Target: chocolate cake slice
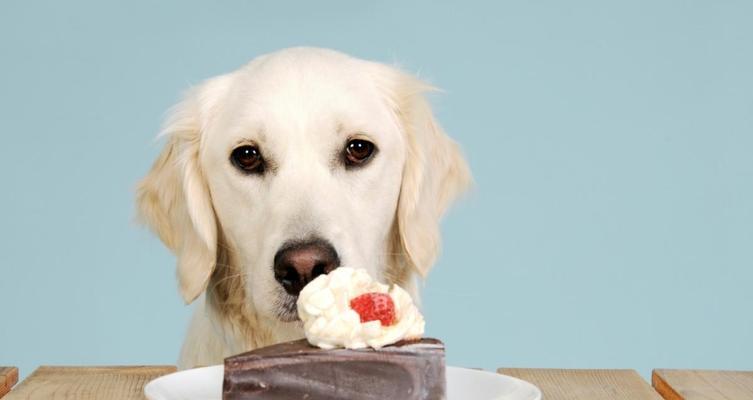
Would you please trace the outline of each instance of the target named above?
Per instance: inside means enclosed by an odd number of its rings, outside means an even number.
[[[361,349],[357,350],[341,349],[326,350],[312,346],[305,340],[293,341],[262,348],[225,359],[223,390],[223,400],[257,399],[272,400],[304,399],[309,400],[445,400],[445,364],[443,343],[436,339],[426,339],[411,341],[404,341],[379,349]]]

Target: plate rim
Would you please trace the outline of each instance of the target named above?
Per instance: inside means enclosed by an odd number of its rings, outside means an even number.
[[[143,393],[147,398],[160,400],[159,393],[151,393],[154,389],[161,381],[166,380],[177,375],[184,375],[187,373],[202,373],[198,371],[207,371],[219,369],[225,369],[223,364],[180,370],[150,380],[143,388]],[[533,400],[541,400],[543,397],[541,389],[532,383],[522,379],[512,376],[492,371],[447,365],[446,369],[451,369],[466,372],[470,372],[474,374],[481,374],[489,376],[503,377],[524,386],[526,386],[533,390],[535,396]]]

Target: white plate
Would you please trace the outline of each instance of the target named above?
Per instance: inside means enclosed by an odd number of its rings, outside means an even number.
[[[447,400],[541,400],[541,391],[532,384],[519,379],[495,373],[448,366],[446,371],[447,379]],[[181,371],[158,378],[148,383],[144,389],[145,394],[149,400],[222,400],[223,365]]]

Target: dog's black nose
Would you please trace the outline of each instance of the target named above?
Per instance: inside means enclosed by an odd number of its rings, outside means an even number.
[[[325,240],[317,239],[308,241],[286,243],[279,249],[274,258],[274,270],[275,278],[289,294],[298,295],[304,286],[319,275],[328,273],[340,265],[339,257],[333,246]]]

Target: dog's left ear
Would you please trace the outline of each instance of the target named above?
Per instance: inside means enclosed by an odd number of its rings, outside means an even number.
[[[413,77],[392,68],[387,68],[386,73],[391,76],[384,84],[391,88],[390,92],[391,102],[404,134],[407,152],[398,204],[395,230],[398,236],[395,241],[397,246],[396,253],[402,254],[403,262],[425,277],[438,256],[441,242],[440,225],[441,218],[452,202],[472,184],[471,173],[458,145],[444,132],[435,119],[424,95],[436,89]]]
[[[148,173],[138,185],[136,204],[139,218],[154,230],[163,242],[177,256],[177,276],[182,297],[189,304],[205,290],[216,263],[218,238],[216,221],[210,193],[200,163],[200,153],[202,136],[219,89],[221,77],[206,82],[186,95],[183,101],[174,107],[160,134],[168,139],[164,149]]]

